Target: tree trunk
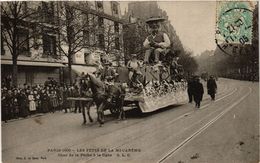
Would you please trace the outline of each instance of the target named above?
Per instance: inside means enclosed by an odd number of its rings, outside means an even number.
[[[15,56],[12,57],[13,64],[13,68],[12,71],[13,69],[12,76],[12,84],[15,88],[17,85],[17,80],[18,70],[17,61],[17,57]]]
[[[72,60],[71,55],[69,55],[68,60],[68,69],[69,79],[70,85],[71,85],[73,81],[72,78]]]

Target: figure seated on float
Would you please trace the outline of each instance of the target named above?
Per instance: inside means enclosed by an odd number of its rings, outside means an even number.
[[[134,71],[140,70],[142,66],[139,60],[137,60],[137,54],[131,54],[131,58],[129,61],[128,60],[127,67],[129,71],[129,79],[130,81],[134,73]]]
[[[132,77],[130,79],[128,84],[131,90],[131,92],[136,93],[141,93],[144,87],[143,85],[144,79],[144,77],[141,71],[139,70],[134,70],[133,73]]]
[[[170,47],[170,40],[167,34],[161,31],[160,24],[166,19],[162,18],[151,18],[146,21],[149,27],[149,32],[150,34],[146,39],[143,44],[146,49],[145,54],[144,63],[149,64],[147,63],[151,64],[155,63],[156,66],[161,66],[160,55],[165,55],[169,50],[170,49],[166,49]],[[152,57],[154,57],[154,61],[150,61],[152,60]]]

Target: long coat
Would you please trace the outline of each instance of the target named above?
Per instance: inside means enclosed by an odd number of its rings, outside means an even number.
[[[195,82],[193,86],[193,90],[194,100],[197,101],[201,101],[204,93],[203,85],[199,82]]]
[[[50,103],[48,94],[45,92],[40,94],[41,107],[41,111],[44,113],[48,112],[49,110],[49,108],[50,104],[49,106]]]
[[[193,79],[189,79],[188,82],[188,90],[187,88],[188,94],[189,94],[193,95],[194,89],[194,83],[195,83]]]
[[[207,81],[207,85],[208,93],[209,95],[214,94],[216,93],[217,85],[214,79],[210,79]]]
[[[20,113],[22,117],[25,117],[29,115],[28,105],[28,101],[27,97],[25,93],[20,93],[18,98],[18,102],[20,109]]]

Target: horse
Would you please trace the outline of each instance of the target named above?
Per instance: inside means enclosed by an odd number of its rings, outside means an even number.
[[[87,74],[86,76],[88,81],[84,86],[83,84],[81,88],[86,91],[90,89],[92,93],[93,102],[95,103],[97,110],[97,114],[98,118],[97,119],[101,127],[104,123],[104,110],[110,109],[110,110],[113,114],[112,110],[118,109],[119,113],[119,115],[118,119],[123,119],[125,118],[124,109],[123,111],[124,93],[125,93],[124,88],[119,86],[113,85],[107,85],[103,82],[91,74]],[[87,111],[89,118],[90,122],[93,122],[93,119],[91,117],[89,112],[91,103],[87,106]],[[84,108],[82,112],[83,116],[83,120],[84,118],[83,124],[87,123],[86,122],[85,110]]]

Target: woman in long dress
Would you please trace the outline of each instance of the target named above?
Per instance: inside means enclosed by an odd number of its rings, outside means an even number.
[[[29,105],[29,109],[31,113],[35,113],[36,111],[36,105],[34,95],[32,91],[31,91],[29,95],[28,94]]]
[[[58,100],[57,96],[56,91],[52,90],[50,96],[51,107],[51,111],[54,113],[56,110],[58,106]]]

